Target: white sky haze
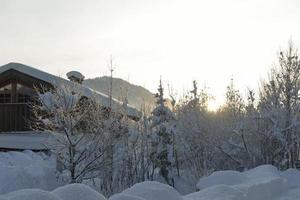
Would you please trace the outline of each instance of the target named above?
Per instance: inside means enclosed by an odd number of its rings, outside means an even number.
[[[116,76],[126,79],[135,84],[142,85],[154,92],[161,75],[165,83],[169,82],[179,93],[192,88],[192,80],[196,79],[200,85],[205,84],[216,98],[211,108],[221,104],[224,99],[225,89],[232,76],[238,88],[243,92],[249,87],[256,89],[261,78],[267,77],[267,72],[276,60],[277,52],[287,46],[288,41],[291,37],[299,48],[300,38],[300,1],[292,0],[143,0],[0,0],[0,65],[10,62],[19,62],[36,67],[57,75],[62,75],[71,70],[80,70],[86,77],[91,78],[104,75],[108,73],[107,61],[112,54],[116,65]]]

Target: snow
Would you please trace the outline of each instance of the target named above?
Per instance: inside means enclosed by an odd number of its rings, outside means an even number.
[[[38,189],[26,189],[14,192],[5,195],[3,196],[9,200],[63,200],[57,196],[56,195],[51,193],[52,192],[45,191]],[[1,197],[0,199],[1,200]]]
[[[181,194],[184,195],[192,193],[192,192],[196,191],[196,186],[195,186],[193,177],[190,177],[190,174],[187,174],[186,171],[180,171],[181,176],[174,176],[174,181],[176,190]]]
[[[219,171],[215,172],[211,175],[207,177],[204,177],[198,182],[197,187],[200,190],[213,186],[218,184],[231,185],[235,185],[243,183],[245,180],[245,178],[243,174],[239,172],[233,171],[227,170],[229,171]]]
[[[60,187],[55,190],[51,192],[38,189],[26,189],[13,192],[0,196],[0,200],[107,200],[104,196],[87,186],[82,184],[71,184],[61,187]]]
[[[298,170],[294,169],[289,169],[281,173],[281,177],[285,178],[287,180],[288,188],[294,189],[295,188],[300,188],[300,172]]]
[[[136,184],[130,188],[125,190],[120,194],[123,195],[128,195],[136,196],[142,198],[146,200],[182,200],[182,198],[178,192],[172,187],[168,185],[153,181],[148,181]],[[124,196],[122,197],[124,198],[118,198],[119,200],[124,199],[125,199]],[[117,197],[115,197],[110,198],[113,199]]]
[[[0,200],[83,200],[81,199],[90,200],[106,200],[106,198],[102,195],[84,184],[72,184],[59,187],[61,183],[58,182],[56,174],[56,160],[54,156],[50,156],[40,152],[36,153],[28,150],[27,151],[19,152],[12,151],[8,152],[0,152]]]
[[[47,156],[43,153],[34,153],[31,151],[26,151],[22,152],[0,152],[0,194],[6,193],[27,188],[37,188],[47,190],[51,190],[58,186],[58,183],[56,179],[56,162],[54,157]]]
[[[201,190],[217,185],[222,185],[231,186],[232,189],[236,189],[242,192],[246,195],[248,199],[253,199],[260,200],[273,198],[281,193],[285,191],[288,186],[287,181],[275,167],[270,165],[264,165],[242,173],[234,171],[222,171],[216,172],[209,176],[210,177],[205,177],[200,180],[197,185],[197,188]]]
[[[64,79],[53,75],[43,71],[37,69],[29,66],[18,63],[9,63],[0,67],[0,74],[6,71],[10,70],[14,70],[18,71],[22,73],[46,82],[51,83],[54,81],[68,81]]]
[[[240,191],[231,187],[224,185],[217,185],[208,188],[199,192],[197,192],[184,196],[184,199],[187,200],[245,200],[246,198],[244,194]]]
[[[289,192],[285,193],[284,193],[274,200],[299,200],[300,198],[300,189],[292,189],[294,190],[289,190]]]
[[[184,197],[187,200],[200,199],[219,199],[220,196],[224,196],[224,199],[234,199],[257,200],[263,200],[270,199],[274,200],[293,199],[300,199],[300,173],[298,170],[290,169],[286,171],[279,171],[274,166],[268,165],[263,165],[244,172],[226,171],[222,171],[216,172],[209,176],[201,178],[197,185],[199,192],[190,194]]]
[[[200,179],[197,186],[200,191],[181,196],[177,190],[168,185],[152,181],[148,181],[136,184],[120,193],[110,197],[109,200],[293,200],[300,199],[300,172],[294,169],[290,169],[285,171],[279,171],[274,166],[268,165],[263,165],[244,172],[230,171],[223,171],[215,172],[209,176]],[[21,152],[0,152],[0,200],[83,200],[107,200],[104,196],[85,184],[71,184],[59,187],[56,177],[55,170],[56,163],[54,156],[49,156],[43,153],[36,153],[28,150]]]
[[[71,184],[55,189],[52,193],[54,194],[61,198],[63,200],[84,200],[82,199],[89,200],[105,200],[106,198],[102,195],[89,187],[85,185],[81,184]]]
[[[121,193],[119,194],[113,195],[113,196],[108,199],[110,200],[144,200],[146,199],[137,196],[131,195]]]
[[[66,74],[69,79],[72,77],[78,78],[79,80],[83,80],[85,78],[80,72],[76,71],[71,71]]]
[[[48,73],[29,66],[23,64],[17,63],[8,63],[8,64],[1,66],[0,67],[0,74],[5,72],[9,70],[15,70],[27,75],[46,82],[55,86],[57,86],[60,84],[64,84],[69,85],[76,84],[76,83],[69,81],[65,79]],[[75,85],[82,91],[82,95],[88,97],[88,98],[92,97],[96,97],[97,100],[104,106],[109,107],[109,97],[106,95],[100,92],[93,90],[92,89],[79,84]],[[137,110],[134,106],[130,105],[128,105],[127,115],[140,118],[142,114],[141,112]],[[113,106],[112,104],[113,109],[117,108],[123,104],[123,103],[115,99],[113,99]]]
[[[23,133],[17,132],[19,133],[1,133],[0,136],[0,148],[5,149],[24,150],[24,149],[37,150],[47,150],[49,146],[48,143],[50,143],[50,141],[54,139],[52,135],[51,134],[43,133],[25,132],[21,132]]]

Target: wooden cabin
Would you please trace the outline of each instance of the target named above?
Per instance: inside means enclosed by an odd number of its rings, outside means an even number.
[[[31,118],[31,112],[28,103],[32,101],[33,97],[36,95],[34,87],[40,85],[46,86],[50,87],[50,84],[40,79],[34,77],[21,71],[16,70],[15,68],[20,65],[16,63],[11,63],[1,67],[2,68],[0,75],[0,132],[7,132],[28,131],[30,130],[27,125],[26,121]]]
[[[32,112],[30,106],[27,105],[32,102],[32,101],[36,95],[35,88],[43,86],[41,87],[51,88],[55,82],[59,81],[65,84],[71,83],[70,81],[48,73],[29,66],[18,63],[10,63],[0,67],[0,150],[1,148],[1,137],[5,134],[15,134],[13,138],[17,135],[23,135],[28,133],[32,133],[27,123],[32,116]],[[100,93],[84,86],[80,86],[84,92],[85,97],[89,97],[89,95],[97,96],[104,107],[107,107],[109,99],[107,95]],[[128,109],[128,116],[135,120],[139,119],[142,113],[129,104]],[[112,100],[115,105],[119,105],[122,103],[115,99]]]

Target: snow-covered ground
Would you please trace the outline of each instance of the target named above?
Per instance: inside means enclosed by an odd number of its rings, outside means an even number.
[[[167,185],[161,183],[149,181],[137,184],[132,187],[110,197],[109,200],[295,200],[300,199],[300,171],[292,169],[283,172],[270,165],[263,165],[245,172],[227,171],[222,171],[216,172],[209,176],[201,178],[196,186],[200,191],[183,196],[175,189]],[[87,186],[80,184],[67,185],[60,187],[55,174],[55,158],[46,155],[42,153],[34,153],[30,151],[22,152],[0,152],[0,200],[91,200],[107,200],[104,196]]]
[[[43,153],[35,153],[31,151],[16,152],[10,151],[12,152],[0,152],[0,194],[8,193],[9,192],[27,188],[36,188],[46,190],[52,190],[58,186],[58,182],[56,176],[56,162],[54,157],[48,156]]]
[[[146,182],[134,185],[133,187],[111,197],[109,200],[128,200],[132,199],[141,200],[200,200],[300,200],[300,171],[292,169],[282,172],[278,170],[273,166],[269,165],[263,165],[245,172],[227,171],[222,171],[216,172],[209,176],[203,178],[198,182],[197,186],[200,191],[183,196],[180,195],[175,189],[163,184],[155,182]]]
[[[278,200],[293,200],[300,199],[300,172],[294,169],[290,169],[286,171],[279,171],[274,166],[268,165],[263,165],[242,173],[234,171],[222,171],[216,172],[209,176],[203,178],[198,182],[197,187],[201,191],[184,196],[184,199],[189,200],[200,200],[204,199],[217,200]]]

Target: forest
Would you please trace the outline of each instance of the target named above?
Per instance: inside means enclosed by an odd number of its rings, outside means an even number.
[[[233,78],[226,88],[226,102],[217,111],[209,111],[208,103],[212,97],[205,88],[198,88],[197,81],[191,81],[191,90],[183,98],[176,100],[172,94],[166,95],[162,79],[158,85],[156,106],[149,115],[144,115],[138,122],[127,117],[125,113],[127,104],[126,98],[118,110],[113,112],[103,108],[91,99],[82,99],[80,91],[76,91],[76,84],[72,88],[62,85],[51,92],[39,92],[39,99],[41,103],[34,107],[36,119],[39,121],[37,129],[42,129],[54,133],[58,141],[55,145],[55,153],[59,158],[61,166],[61,177],[67,183],[86,183],[93,184],[96,189],[106,196],[119,192],[139,182],[153,180],[168,184],[185,193],[196,190],[195,185],[200,178],[221,170],[233,170],[242,171],[266,164],[270,164],[282,170],[300,167],[299,155],[300,95],[300,63],[297,49],[291,41],[287,49],[279,52],[275,65],[269,70],[268,79],[262,81],[258,91],[249,89],[246,98],[237,90]],[[171,98],[171,105],[166,107],[165,100]]]

